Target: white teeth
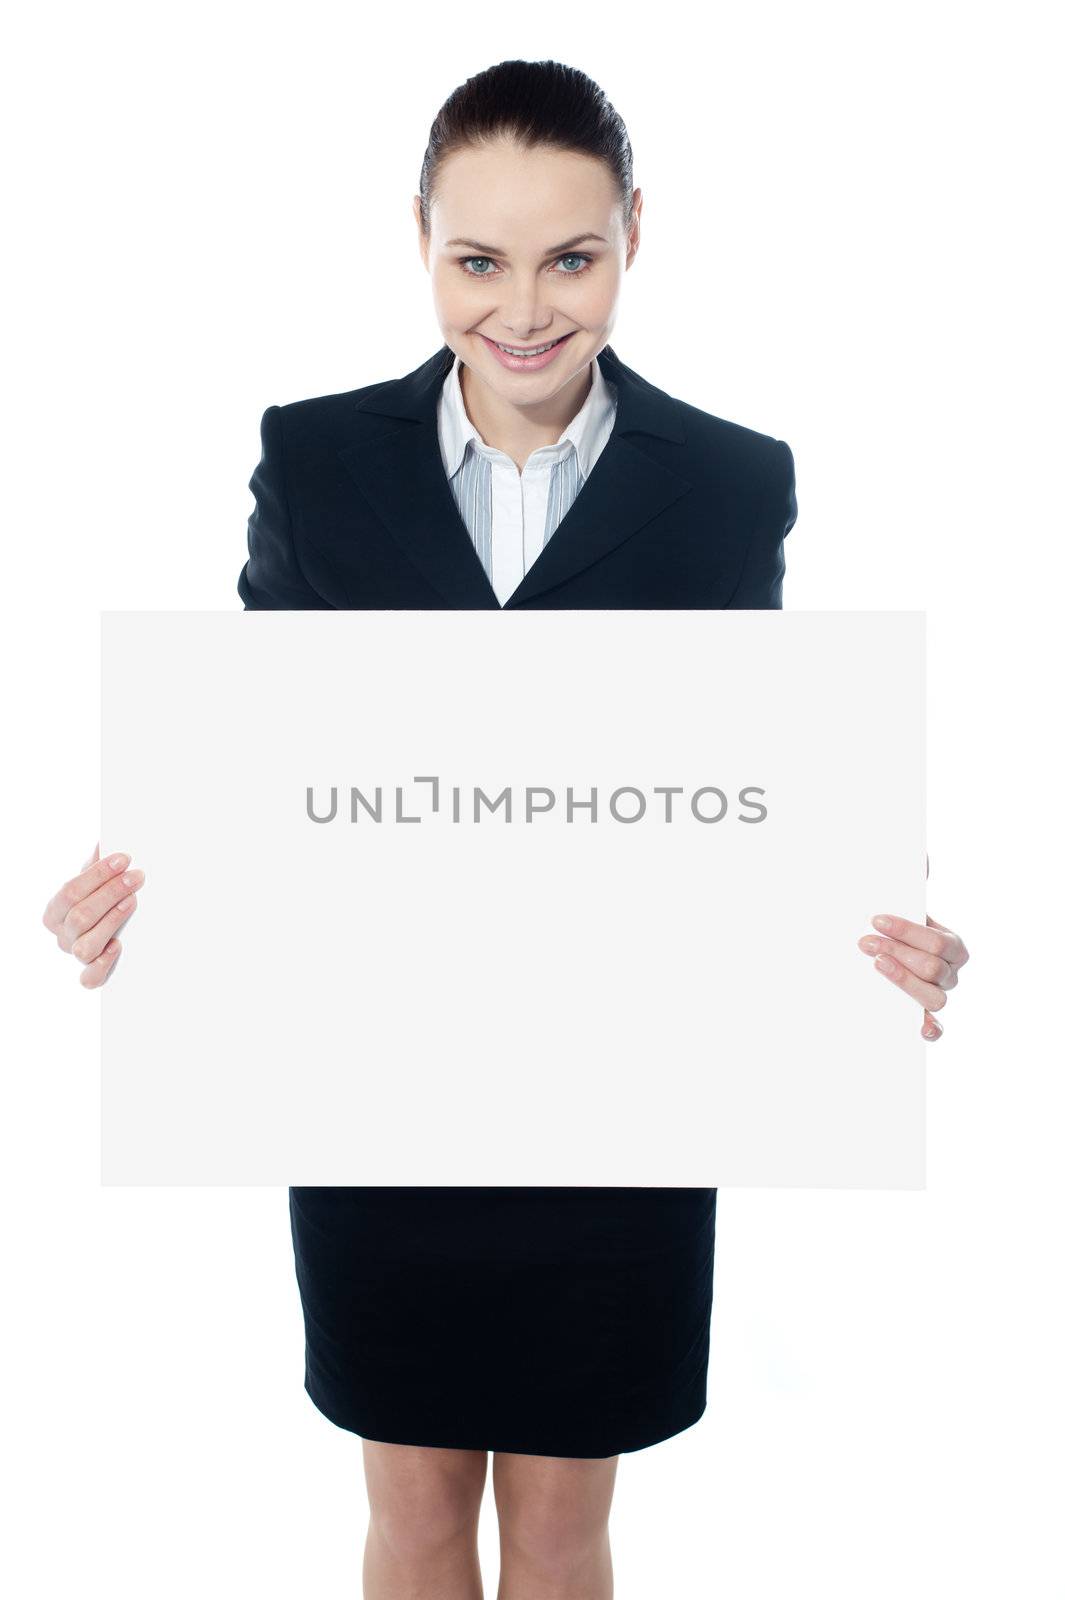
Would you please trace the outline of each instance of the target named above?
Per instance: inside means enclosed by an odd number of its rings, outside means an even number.
[[[497,346],[505,353],[521,357],[530,357],[542,353],[561,341],[561,339],[556,339],[545,345],[535,349],[517,350],[498,343],[497,340]]]

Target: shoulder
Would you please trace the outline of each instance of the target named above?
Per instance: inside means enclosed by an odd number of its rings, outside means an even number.
[[[677,471],[703,482],[749,487],[793,464],[789,446],[778,436],[700,407],[656,385],[634,369],[619,362],[615,351],[609,350],[608,376],[615,363],[633,395],[637,397],[636,413],[658,437],[655,441],[664,463],[671,460]]]
[[[770,550],[773,570],[766,592],[778,595],[771,603],[759,598],[753,604],[779,604],[779,581],[783,572],[780,547],[798,518],[794,455],[785,439],[719,415],[656,389],[656,404],[667,408],[676,440],[675,469],[691,481],[697,493],[717,509],[740,515],[751,531],[752,545],[764,544]]]
[[[673,416],[685,436],[686,447],[694,457],[712,462],[719,468],[731,464],[734,469],[745,476],[758,476],[767,471],[777,471],[785,455],[790,459],[790,450],[787,444],[776,435],[709,411],[672,395]]]
[[[675,471],[690,481],[697,496],[716,511],[737,513],[745,519],[768,517],[769,524],[793,524],[796,512],[795,463],[791,448],[785,440],[767,432],[711,412],[675,398],[673,415],[685,437],[675,456]]]
[[[362,410],[361,403],[377,392],[386,389],[393,380],[385,380],[353,389],[299,399],[270,406],[264,414],[272,418],[287,447],[295,450],[313,445],[339,448],[364,434],[368,437],[396,428],[395,420]]]
[[[690,441],[700,447],[710,447],[720,452],[755,461],[763,461],[777,453],[777,448],[782,442],[777,436],[712,413],[680,399],[674,399],[676,414]]]
[[[791,448],[783,438],[676,400],[677,416],[685,432],[683,472],[709,493],[761,506],[768,502],[786,504],[793,499],[795,491],[795,465]]]

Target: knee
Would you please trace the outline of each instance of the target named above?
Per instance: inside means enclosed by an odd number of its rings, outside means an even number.
[[[478,1499],[453,1483],[437,1481],[419,1484],[410,1482],[373,1497],[370,1506],[371,1528],[397,1562],[413,1566],[439,1559],[445,1551],[476,1540],[480,1506]]]
[[[512,1508],[500,1520],[501,1545],[509,1556],[545,1579],[570,1580],[601,1562],[608,1537],[606,1517],[575,1506],[566,1497],[550,1495]]]

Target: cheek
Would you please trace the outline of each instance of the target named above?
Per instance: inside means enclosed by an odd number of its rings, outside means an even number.
[[[573,296],[570,305],[574,319],[591,328],[603,326],[609,321],[615,307],[619,287],[616,279],[603,276],[586,285],[582,285],[579,292]]]
[[[439,314],[450,325],[461,328],[477,318],[477,296],[453,274],[441,272],[433,277],[433,292]]]

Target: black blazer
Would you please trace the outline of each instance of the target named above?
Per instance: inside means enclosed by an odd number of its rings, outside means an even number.
[[[567,514],[513,594],[501,608],[451,494],[438,443],[435,404],[455,354],[447,345],[406,376],[354,390],[267,408],[261,422],[262,455],[249,483],[256,502],[247,527],[249,557],[237,581],[245,609],[739,608],[780,608],[785,563],[782,543],[798,517],[792,452],[785,442],[724,420],[670,396],[621,363],[609,345],[597,356],[604,376],[618,387],[617,413],[607,444]]]

